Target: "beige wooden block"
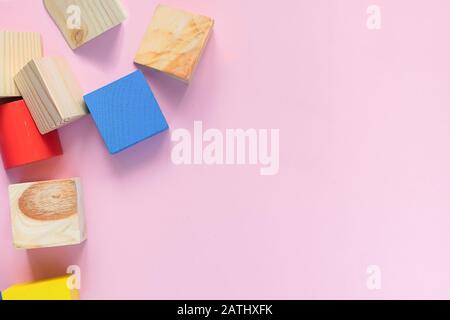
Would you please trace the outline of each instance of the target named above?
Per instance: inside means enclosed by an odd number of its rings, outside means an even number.
[[[187,82],[191,79],[192,75],[206,45],[214,23],[214,20],[208,17],[192,14],[188,12],[176,9],[163,5],[159,5],[155,11],[150,25],[148,28],[135,58],[135,63],[149,67],[166,73],[174,77]]]
[[[77,177],[73,179],[57,180],[17,184],[9,185],[9,195],[11,216],[13,235],[13,241],[16,248],[27,249],[72,245],[78,244],[86,240],[84,215],[81,200],[81,190],[80,181]]]
[[[77,81],[65,59],[60,57],[52,58],[45,57],[31,60],[16,76],[15,80],[18,88],[22,95],[39,130],[43,134],[50,132],[78,119],[89,113],[83,99],[83,93]]]
[[[127,17],[126,13],[120,0],[43,0],[48,12],[62,33],[70,47],[73,49],[77,48],[123,22]]]
[[[42,49],[41,36],[39,33],[31,32],[20,32],[0,31],[0,98],[9,97],[17,97],[21,96],[19,91],[14,82],[14,77],[21,68],[33,58],[38,58],[42,56]]]

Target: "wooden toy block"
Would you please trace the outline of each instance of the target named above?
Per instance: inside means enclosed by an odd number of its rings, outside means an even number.
[[[81,187],[79,178],[58,180],[26,183],[10,185],[9,190],[9,195],[14,247],[21,249],[28,249],[61,246],[80,244],[86,239],[85,230],[84,214],[81,202]]]
[[[135,58],[135,63],[149,67],[166,73],[185,82],[189,82],[205,47],[214,24],[214,20],[208,17],[193,14],[163,5],[159,5],[155,11],[150,26],[149,26]]]
[[[21,95],[14,82],[14,77],[20,69],[32,59],[42,57],[42,51],[41,36],[39,33],[31,32],[18,32],[0,31],[0,98],[11,97],[20,97]]]
[[[59,128],[82,117],[88,113],[83,100],[83,93],[79,85],[68,64],[64,58],[59,57],[51,58],[45,57],[43,58],[33,59],[20,70],[15,78],[16,83],[23,97],[40,132],[44,134]]]
[[[168,129],[168,125],[152,92],[142,72],[136,71],[110,84],[87,95],[84,98],[93,118],[108,149],[111,154],[117,153],[143,140],[151,137]]]
[[[62,33],[72,50],[77,48],[123,22],[127,17],[126,13],[120,0],[43,0],[48,12]]]
[[[71,289],[68,283],[70,275],[62,277],[30,283],[20,284],[12,286],[0,293],[0,300],[79,300],[79,291],[76,289]]]
[[[58,132],[56,130],[45,135],[41,135],[35,124],[27,107],[23,100],[20,100],[0,105],[0,148],[2,155],[4,167],[8,169],[55,157],[63,154]]]

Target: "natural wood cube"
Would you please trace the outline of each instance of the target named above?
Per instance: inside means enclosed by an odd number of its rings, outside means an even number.
[[[189,82],[205,47],[214,24],[214,20],[208,17],[197,15],[181,10],[176,9],[163,5],[159,5],[156,9],[151,22],[135,58],[135,63],[149,67],[166,73],[185,82]]]
[[[120,0],[43,0],[48,12],[62,33],[67,42],[72,49],[76,49],[91,40],[123,22],[127,17],[126,13]]]
[[[81,200],[81,190],[80,181],[77,177],[73,179],[59,180],[26,183],[9,185],[9,195],[11,216],[13,235],[13,241],[16,248],[27,249],[61,246],[78,244],[86,240],[84,215]]]
[[[42,56],[41,34],[33,32],[18,32],[0,31],[0,98],[9,97],[17,97],[21,96],[19,91],[14,82],[14,77],[21,68],[33,58],[38,58]]]
[[[32,60],[18,72],[15,78],[16,83],[25,101],[40,132],[44,134],[59,128],[89,113],[83,99],[83,93],[66,60],[62,58],[51,58],[45,57]]]

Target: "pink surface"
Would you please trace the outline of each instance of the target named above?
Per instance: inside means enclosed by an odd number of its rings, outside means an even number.
[[[145,72],[172,130],[193,127],[193,120],[202,120],[206,128],[280,128],[280,170],[277,176],[261,176],[253,166],[173,166],[169,132],[114,156],[109,155],[90,117],[60,130],[65,155],[54,160],[0,174],[0,289],[14,283],[64,274],[67,265],[78,264],[82,271],[82,298],[450,298],[450,98],[450,47],[448,40],[450,1],[372,0],[286,0],[282,1],[230,0],[168,0],[163,2],[216,18],[213,35],[192,82],[188,87],[163,75]],[[69,60],[86,94],[136,69],[132,61],[157,1],[124,0],[129,17],[124,24],[72,53],[39,0],[1,0],[0,5],[0,29],[42,31],[45,55],[64,55]],[[18,252],[12,246],[7,190],[8,183],[76,176],[82,177],[89,238],[83,246]],[[382,30],[370,32],[366,27],[366,8],[374,2],[382,7]],[[366,266],[376,264],[382,269],[382,290],[372,291],[366,289]]]

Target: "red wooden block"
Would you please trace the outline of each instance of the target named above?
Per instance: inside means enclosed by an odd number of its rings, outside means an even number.
[[[57,130],[44,135],[41,135],[24,101],[19,100],[1,105],[0,106],[0,148],[2,155],[4,167],[7,169],[24,165],[38,161],[48,159],[52,157],[62,155],[63,152]]]

